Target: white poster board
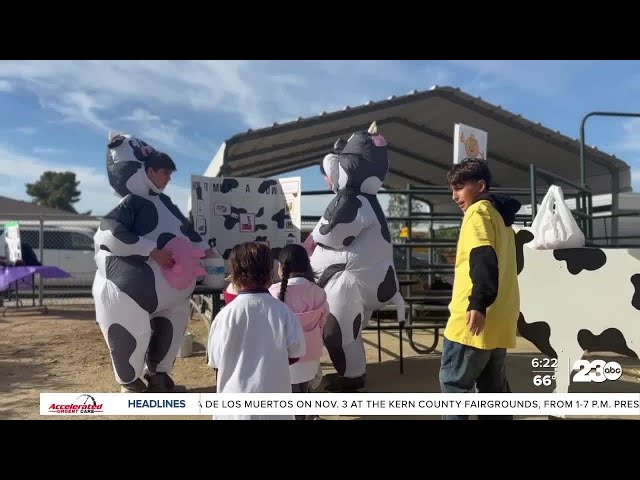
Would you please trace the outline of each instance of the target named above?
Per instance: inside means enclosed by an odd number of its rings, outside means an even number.
[[[232,177],[209,177],[192,175],[192,212],[195,229],[200,235],[206,238],[210,246],[214,246],[226,261],[234,246],[240,243],[256,241],[264,243],[274,251],[288,244],[301,242],[301,177],[275,179]]]
[[[454,150],[453,163],[456,164],[466,158],[473,158],[487,160],[487,145],[488,135],[485,131],[459,123],[454,126]]]
[[[22,260],[21,244],[19,226],[19,222],[10,222],[4,225],[4,233],[5,249],[4,256],[12,263]]]

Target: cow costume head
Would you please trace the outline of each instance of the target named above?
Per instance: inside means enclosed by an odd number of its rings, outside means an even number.
[[[347,188],[367,194],[376,195],[381,186],[388,172],[389,165],[387,147],[387,143],[383,136],[377,133],[377,126],[374,121],[368,131],[355,132],[346,142],[340,138],[334,146],[334,152],[324,157],[323,162],[323,168],[332,184],[335,192]]]
[[[141,195],[156,194],[162,193],[163,189],[157,187],[149,178],[146,173],[145,164],[153,158],[163,154],[145,142],[131,135],[118,134],[110,138],[107,150],[107,169],[109,182],[118,196],[123,197],[129,194]]]

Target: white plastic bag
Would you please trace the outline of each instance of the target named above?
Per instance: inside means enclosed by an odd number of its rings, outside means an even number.
[[[539,250],[548,249],[577,248],[585,247],[585,238],[583,232],[581,231],[564,199],[563,193],[560,187],[555,185],[551,185],[541,204],[536,216],[528,229],[534,235],[534,239],[526,244],[530,248]]]

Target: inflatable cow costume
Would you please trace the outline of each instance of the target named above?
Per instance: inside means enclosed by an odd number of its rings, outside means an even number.
[[[319,275],[318,284],[326,290],[330,311],[323,333],[325,345],[338,374],[337,384],[327,386],[328,390],[358,390],[366,385],[366,360],[362,332],[374,311],[391,302],[396,305],[399,323],[405,321],[405,306],[394,267],[391,238],[386,219],[376,195],[383,183],[389,168],[386,140],[378,132],[374,121],[369,131],[355,132],[347,142],[340,140],[336,142],[335,153],[327,155],[323,160],[323,168],[337,194],[312,232],[313,240],[317,245],[311,258],[312,266]]]
[[[197,265],[206,248],[206,240],[200,237],[180,211],[162,191],[175,165],[168,155],[157,151],[143,141],[128,135],[117,135],[109,139],[107,157],[107,167],[109,182],[121,199],[120,203],[104,217],[95,236],[95,258],[98,267],[93,286],[97,321],[109,347],[115,376],[123,391],[134,392],[150,391],[157,392],[178,391],[177,387],[169,376],[182,343],[190,312],[189,298],[193,291],[199,271]],[[159,172],[167,177],[164,182],[150,179]],[[148,387],[141,379],[146,364]],[[166,263],[163,268],[155,259],[159,256]],[[161,252],[170,252],[172,259]]]

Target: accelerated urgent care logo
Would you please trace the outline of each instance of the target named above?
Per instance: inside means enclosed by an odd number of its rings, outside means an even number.
[[[73,403],[67,404],[60,404],[52,403],[49,407],[48,411],[51,413],[68,414],[88,413],[89,414],[103,412],[103,404],[98,404],[93,396],[86,394],[84,394],[77,397]]]

